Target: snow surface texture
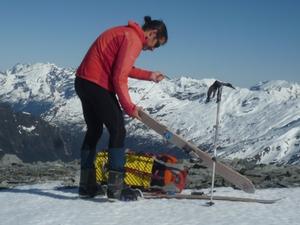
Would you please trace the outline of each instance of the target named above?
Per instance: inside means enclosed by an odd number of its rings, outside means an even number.
[[[217,188],[216,190],[218,195],[252,197],[268,199],[284,198],[273,204],[269,205],[254,203],[215,201],[215,205],[211,207],[206,206],[207,200],[168,200],[164,199],[156,200],[146,200],[142,199],[136,202],[108,202],[103,198],[97,198],[90,200],[82,200],[77,197],[76,189],[72,190],[56,190],[58,183],[48,183],[21,187],[0,191],[0,200],[1,204],[0,211],[1,225],[63,225],[80,225],[84,224],[95,225],[101,224],[110,225],[129,225],[133,224],[146,225],[196,225],[200,224],[211,225],[284,225],[298,225],[300,220],[299,208],[300,202],[300,188],[282,189],[270,189],[258,190],[255,195],[251,195],[229,188]]]
[[[219,156],[230,158],[249,158],[254,159],[259,163],[265,163],[280,162],[292,164],[300,163],[300,84],[283,81],[269,81],[257,84],[249,89],[237,87],[235,91],[224,87],[222,99],[220,119]],[[133,101],[143,107],[155,118],[182,136],[187,140],[212,152],[212,146],[217,106],[214,99],[210,104],[205,104],[206,94],[209,86],[213,83],[215,79],[207,79],[199,80],[183,77],[177,79],[165,80],[156,85],[149,81],[129,80],[130,93]],[[84,129],[84,123],[79,100],[74,91],[74,69],[60,68],[52,64],[37,63],[32,65],[19,64],[7,71],[0,73],[0,100],[11,103],[15,109],[42,116],[46,120],[58,124],[78,126]],[[145,140],[162,140],[160,136],[146,127],[138,121],[127,118],[127,133],[131,136]],[[141,99],[145,94],[145,98]]]

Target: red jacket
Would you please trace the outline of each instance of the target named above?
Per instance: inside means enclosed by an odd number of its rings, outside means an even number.
[[[132,115],[134,111],[135,107],[131,100],[128,90],[128,76],[134,78],[146,80],[149,80],[151,72],[133,67],[133,65],[140,53],[146,40],[142,29],[136,22],[129,21],[128,26],[120,26],[109,29],[103,33],[97,38],[88,51],[76,72],[77,76],[90,81],[104,88],[109,91],[117,94],[120,103],[122,107],[128,115]]]

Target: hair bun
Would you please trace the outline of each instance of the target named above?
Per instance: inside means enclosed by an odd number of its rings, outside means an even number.
[[[145,16],[144,19],[145,23],[148,23],[146,24],[151,23],[152,20],[150,16]]]

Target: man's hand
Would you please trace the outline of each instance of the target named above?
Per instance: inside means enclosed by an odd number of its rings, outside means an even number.
[[[139,106],[136,106],[133,113],[132,117],[141,121],[141,117],[139,115],[139,111],[143,111],[143,108]]]
[[[150,80],[151,80],[157,83],[164,79],[165,77],[161,72],[157,71],[156,72],[152,72],[150,76]]]

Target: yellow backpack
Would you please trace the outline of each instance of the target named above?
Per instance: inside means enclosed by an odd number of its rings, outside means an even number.
[[[186,178],[188,173],[187,168],[178,162],[177,158],[168,154],[153,154],[141,153],[129,152],[126,153],[125,174],[125,182],[128,186],[135,187],[139,188],[143,190],[152,191],[173,192],[177,193],[181,192],[184,188],[186,184]],[[96,178],[98,183],[105,184],[107,183],[108,173],[108,154],[105,150],[97,154],[95,162],[96,172]]]

